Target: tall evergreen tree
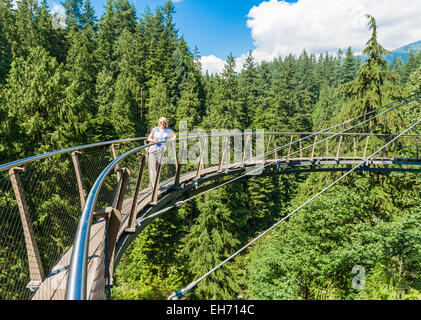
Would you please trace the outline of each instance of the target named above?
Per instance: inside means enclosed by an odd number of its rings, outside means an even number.
[[[18,58],[13,61],[9,79],[5,89],[5,102],[8,108],[7,131],[10,141],[8,148],[13,159],[59,149],[69,146],[78,144],[82,141],[83,132],[85,128],[83,116],[78,114],[78,110],[73,109],[65,103],[64,95],[65,91],[65,82],[62,69],[58,64],[55,58],[50,57],[45,49],[41,47],[31,48],[27,59]]]
[[[194,279],[198,278],[214,267],[231,254],[235,248],[239,245],[239,241],[235,237],[234,225],[230,210],[224,205],[225,201],[222,190],[218,190],[211,193],[206,194],[204,201],[198,203],[200,214],[195,225],[191,228],[191,232],[186,236],[183,251],[188,260],[189,271]],[[199,299],[233,299],[239,291],[238,285],[233,278],[233,271],[224,266],[198,284],[197,288],[192,294]]]
[[[235,70],[236,62],[231,53],[227,58],[225,66],[220,79],[217,83],[211,99],[208,105],[206,119],[204,125],[208,128],[241,129],[240,130],[244,128],[244,120],[245,116],[243,112],[241,103],[238,96],[238,80],[237,73]]]
[[[357,76],[357,70],[355,60],[352,51],[351,47],[349,47],[346,52],[345,58],[342,67],[341,77],[341,81],[339,81],[343,84],[351,81]]]
[[[85,0],[85,1],[81,14],[80,20],[81,28],[84,29],[91,28],[95,33],[97,30],[97,24],[98,20],[96,16],[90,0]]]
[[[386,63],[384,57],[391,52],[382,47],[377,41],[377,26],[374,17],[367,15],[369,22],[369,26],[372,31],[372,35],[362,53],[368,57],[367,62],[359,69],[357,78],[352,81],[347,83],[342,86],[342,90],[348,98],[355,99],[355,103],[350,108],[352,115],[365,113],[373,110],[382,105],[386,99],[387,95],[388,84],[396,84],[397,79],[396,72],[384,70]]]
[[[62,3],[65,10],[66,18],[66,22],[67,28],[71,29],[75,29],[77,30],[81,27],[81,23],[82,11],[83,0],[66,0]]]

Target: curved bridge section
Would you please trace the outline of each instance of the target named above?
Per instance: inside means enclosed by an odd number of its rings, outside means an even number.
[[[114,271],[124,251],[140,232],[157,217],[202,193],[243,178],[253,178],[264,175],[327,171],[344,171],[354,164],[365,161],[358,171],[389,171],[420,172],[419,143],[420,135],[407,134],[399,137],[375,158],[370,158],[371,150],[376,150],[398,136],[394,134],[311,132],[263,133],[249,131],[221,133],[209,136],[201,134],[177,139],[167,143],[167,149],[158,168],[158,173],[155,181],[149,181],[148,154],[145,149],[153,144],[144,144],[145,138],[114,141],[62,150],[58,152],[30,158],[0,166],[2,195],[0,200],[2,204],[1,258],[0,299],[104,299],[106,290],[112,285]]]

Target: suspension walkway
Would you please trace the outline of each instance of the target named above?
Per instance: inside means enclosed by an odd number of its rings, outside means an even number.
[[[421,173],[421,159],[419,155],[419,141],[421,137],[414,129],[419,122],[410,123],[401,133],[378,133],[372,124],[376,118],[388,113],[393,116],[389,122],[402,116],[402,108],[406,108],[403,115],[416,109],[421,95],[414,95],[318,132],[244,132],[234,131],[208,135],[204,134],[184,136],[180,135],[176,140],[167,142],[166,160],[159,165],[156,181],[149,181],[147,148],[146,137],[105,142],[65,149],[0,165],[0,271],[0,299],[60,300],[65,299],[104,299],[108,288],[112,286],[114,270],[123,254],[140,232],[158,217],[205,193],[243,178],[254,178],[267,175],[333,171],[345,173],[342,177],[354,171],[365,172],[396,172]],[[176,295],[181,298],[186,289]]]

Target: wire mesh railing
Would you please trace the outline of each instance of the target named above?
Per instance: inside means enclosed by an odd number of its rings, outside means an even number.
[[[48,277],[62,257],[72,246],[83,203],[82,198],[93,184],[97,176],[110,161],[114,158],[111,146],[113,142],[104,142],[95,144],[66,149],[1,165],[0,170],[0,300],[24,300],[32,298],[42,282]],[[114,141],[114,143],[127,144],[131,149],[135,144],[143,143],[144,138]],[[78,182],[77,170],[81,178],[81,185]]]

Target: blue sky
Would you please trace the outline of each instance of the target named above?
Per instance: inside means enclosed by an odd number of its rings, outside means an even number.
[[[197,46],[201,55],[213,55],[224,58],[231,52],[235,56],[239,56],[245,52],[254,49],[253,41],[250,35],[250,29],[246,26],[247,15],[252,7],[258,5],[264,1],[260,0],[182,0],[180,1],[173,1],[176,8],[175,21],[180,34],[184,36],[190,47]],[[130,0],[135,6],[137,15],[139,16],[144,13],[148,5],[152,10],[164,4],[166,0]],[[105,9],[106,0],[90,0],[98,18],[102,15]],[[61,0],[48,0],[50,10],[56,5],[61,5]],[[286,0],[291,2],[296,0]]]
[[[240,68],[247,54],[251,49],[257,62],[285,56],[291,53],[298,56],[304,49],[310,53],[320,54],[328,52],[334,54],[340,49],[345,50],[350,46],[356,54],[361,52],[371,34],[367,25],[368,19],[364,16],[368,13],[374,16],[377,21],[379,42],[388,49],[392,50],[415,41],[421,40],[421,25],[418,20],[421,13],[421,0],[405,0],[405,6],[395,0],[249,0],[173,0],[176,8],[175,21],[177,27],[191,48],[197,46],[200,53],[203,71],[218,72],[222,70],[226,58],[231,52],[237,59],[237,66]],[[152,10],[164,4],[166,0],[130,0],[135,6],[137,15],[141,16],[148,5]],[[91,0],[98,18],[103,14],[107,0]],[[61,3],[61,0],[48,0],[50,10]]]

